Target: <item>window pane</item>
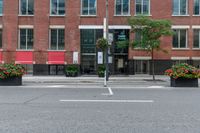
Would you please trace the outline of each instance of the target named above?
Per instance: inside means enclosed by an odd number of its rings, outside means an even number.
[[[136,0],[136,14],[141,14],[142,12],[141,4],[141,0]]]
[[[64,29],[59,29],[58,32],[58,50],[64,50],[64,43],[65,45],[64,41],[65,43],[64,38]]]
[[[186,15],[187,13],[187,0],[180,0],[180,15]]]
[[[173,15],[179,15],[179,0],[173,0]]]
[[[179,34],[178,36],[179,31],[178,30],[174,30],[173,41],[173,48],[178,48],[178,41],[179,43],[178,38]]]
[[[88,4],[88,0],[82,0],[82,15],[88,15],[88,7],[89,9]]]
[[[199,8],[200,0],[194,0],[194,13],[195,15],[199,15]]]
[[[26,12],[27,8],[26,10],[27,5],[26,0],[21,0],[21,4],[20,2],[21,6],[20,10],[21,8],[21,13],[22,15],[27,13]]]
[[[186,34],[186,30],[180,30],[180,48],[186,48],[186,38],[187,38]]]
[[[89,4],[90,9],[89,10],[89,14],[92,15],[96,15],[96,0],[89,0],[90,3]]]
[[[0,14],[4,13],[3,12],[3,0],[0,0]]]
[[[26,49],[26,29],[20,29],[20,49]]]
[[[121,9],[122,11],[122,4],[121,6],[122,0],[116,0],[116,15],[121,15],[122,14]]]
[[[129,13],[129,0],[123,0],[123,15],[128,15]]]
[[[59,7],[58,14],[60,15],[64,15],[65,13],[65,1],[63,0],[59,0]]]
[[[50,49],[52,50],[56,50],[57,48],[57,30],[55,29],[51,29],[51,40]]]
[[[33,29],[28,29],[27,32],[27,49],[33,49]]]
[[[57,0],[51,0],[51,14],[56,15],[57,13],[57,9],[58,11],[57,7],[57,3],[58,5]]]
[[[34,0],[28,0],[28,13],[29,15],[33,15],[34,13]]]
[[[2,29],[0,29],[0,48],[2,48]]]
[[[149,0],[143,0],[143,14],[149,14]]]
[[[199,30],[194,30],[193,35],[193,47],[195,48],[199,48]]]
[[[96,51],[96,47],[95,34],[95,30],[91,29],[84,29],[86,30],[81,30],[81,49],[82,53],[95,53]]]

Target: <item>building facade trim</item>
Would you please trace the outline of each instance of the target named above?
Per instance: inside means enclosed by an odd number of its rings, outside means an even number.
[[[64,29],[65,27],[65,25],[50,25],[49,28],[54,29]]]
[[[133,59],[136,60],[151,60],[151,57],[149,56],[133,56]]]
[[[172,25],[172,29],[189,29],[191,27],[188,25]]]
[[[32,25],[20,25],[18,26],[20,29],[24,28],[28,28],[33,29],[35,27]]]
[[[172,60],[190,60],[190,57],[171,57]]]

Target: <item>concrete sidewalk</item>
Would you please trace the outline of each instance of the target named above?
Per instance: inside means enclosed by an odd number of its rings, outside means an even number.
[[[77,86],[97,86],[102,87],[104,84],[104,78],[100,78],[97,76],[81,76],[75,77],[55,76],[36,76],[27,75],[23,76],[23,84],[26,85],[58,85]],[[169,87],[169,78],[168,76],[160,75],[156,75],[156,82],[152,81],[152,76],[150,75],[124,75],[126,76],[120,75],[113,76],[109,77],[108,85],[112,87],[138,87],[157,86],[162,86]]]

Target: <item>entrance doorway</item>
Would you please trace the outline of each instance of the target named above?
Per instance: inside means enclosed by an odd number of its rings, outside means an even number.
[[[64,75],[64,65],[49,65],[49,75]]]
[[[127,73],[128,65],[128,59],[127,55],[115,55],[114,58],[114,70],[115,74],[126,74]]]
[[[135,74],[149,74],[149,64],[150,64],[148,60],[135,60]]]
[[[82,55],[81,61],[82,63],[81,68],[82,74],[95,74],[96,72],[96,55],[92,55],[91,53],[90,55],[84,54],[86,55]]]

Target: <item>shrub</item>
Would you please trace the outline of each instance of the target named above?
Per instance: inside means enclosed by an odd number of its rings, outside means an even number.
[[[79,69],[77,65],[68,65],[65,70],[66,76],[77,76],[79,71]]]
[[[106,69],[105,65],[100,65],[98,68],[98,72],[97,70],[99,77],[104,77],[104,74]]]
[[[1,64],[0,67],[0,79],[3,79],[11,77],[19,77],[24,75],[25,73],[25,69],[22,65],[18,64],[11,63],[9,64]]]
[[[165,72],[165,75],[169,76],[176,79],[179,78],[200,78],[200,70],[192,66],[187,64],[188,63],[180,63],[182,64],[173,65],[171,69],[167,69]]]

